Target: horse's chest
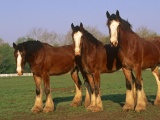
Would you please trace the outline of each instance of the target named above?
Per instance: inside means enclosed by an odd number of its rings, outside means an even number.
[[[136,62],[135,58],[134,57],[134,56],[127,54],[126,55],[123,51],[119,51],[119,54],[118,55],[121,62],[123,66],[128,67],[126,68],[130,68],[133,67],[133,66]]]
[[[85,58],[87,59],[83,59],[82,62],[82,64],[83,68],[86,73],[92,73],[94,70],[94,65],[95,67],[94,60],[92,60]]]

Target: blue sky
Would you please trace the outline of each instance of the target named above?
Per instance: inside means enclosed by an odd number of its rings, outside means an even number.
[[[26,36],[32,28],[41,28],[46,29],[49,31],[55,31],[56,33],[65,34],[71,29],[71,23],[75,23],[73,24],[76,25],[82,22],[84,26],[92,26],[97,28],[104,34],[108,35],[108,29],[106,26],[106,11],[109,11],[110,13],[114,13],[119,10],[121,17],[128,20],[132,25],[134,31],[139,27],[144,26],[160,34],[160,0],[0,0],[0,37],[6,42],[11,43],[16,41],[20,37]]]

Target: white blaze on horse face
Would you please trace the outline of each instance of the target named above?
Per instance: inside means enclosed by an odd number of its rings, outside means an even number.
[[[79,30],[78,32],[75,33],[73,37],[74,38],[75,46],[75,55],[80,55],[81,54],[80,51],[80,46],[82,34]]]
[[[110,26],[110,32],[111,36],[110,41],[112,44],[112,45],[117,46],[118,44],[118,35],[117,30],[119,23],[118,21],[113,20],[110,25],[109,28]]]
[[[18,55],[17,58],[17,71],[18,75],[22,75],[22,69],[21,65],[22,59],[20,52],[18,50],[17,55]]]

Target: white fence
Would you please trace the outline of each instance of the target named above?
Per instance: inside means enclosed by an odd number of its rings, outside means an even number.
[[[17,74],[0,74],[0,77],[10,77],[19,76]],[[33,76],[33,74],[31,73],[22,73],[24,74],[20,76]]]
[[[19,76],[17,74],[0,74],[0,77],[10,77]],[[33,76],[33,73],[22,73],[24,74],[20,76]],[[151,69],[147,69],[145,70],[149,70]],[[159,69],[160,71],[160,66]],[[121,72],[121,69],[120,70]]]

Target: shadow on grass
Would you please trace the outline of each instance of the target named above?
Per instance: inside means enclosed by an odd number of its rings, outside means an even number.
[[[112,95],[108,95],[102,96],[102,101],[109,101],[107,100],[117,103],[122,107],[124,106],[125,100],[126,95],[124,94],[110,94]],[[156,97],[155,95],[148,95],[146,96],[149,103],[154,104],[154,101]]]
[[[127,95],[123,94],[112,94],[110,95],[105,95],[101,96],[103,102],[104,101],[111,101],[117,103],[122,107],[124,106],[125,100],[125,96]],[[67,97],[57,97],[53,98],[55,110],[56,110],[58,104],[62,102],[69,102],[70,100],[70,104],[71,103],[74,97],[75,96],[69,96]],[[155,95],[148,95],[147,98],[148,102],[153,104],[156,97]],[[83,101],[84,103],[85,96],[83,96]],[[44,103],[47,101],[45,100],[42,102]]]
[[[121,106],[123,106],[125,101],[125,94],[113,94],[109,95],[106,95],[102,96],[102,101],[111,101],[117,103]]]

